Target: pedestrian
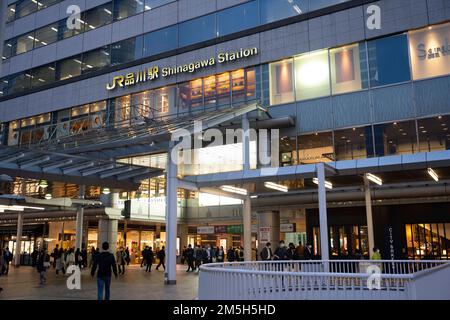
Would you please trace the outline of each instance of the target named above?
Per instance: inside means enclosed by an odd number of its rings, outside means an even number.
[[[304,246],[303,246],[301,241],[299,241],[299,243],[295,250],[296,252],[296,260],[302,260],[306,257],[304,257],[304,253],[305,249]]]
[[[13,258],[13,256],[11,252],[9,251],[9,247],[6,247],[4,250],[3,254],[4,264],[4,275],[8,275],[9,271],[9,265]],[[18,254],[17,252],[16,254]]]
[[[186,272],[193,271],[191,272],[195,271],[194,260],[194,251],[191,245],[192,244],[189,244],[187,249],[186,250],[186,258],[188,266],[188,270],[187,268]]]
[[[64,251],[62,247],[59,250],[59,254],[61,269],[61,270],[63,274],[67,273],[65,271],[65,265],[64,261],[65,249]]]
[[[32,266],[33,268],[36,267],[37,260],[38,254],[38,250],[37,252],[36,248],[34,248],[32,254],[31,253],[32,262]],[[1,266],[1,263],[0,265]],[[1,270],[1,267],[0,268]]]
[[[228,262],[234,262],[235,260],[235,252],[233,248],[234,247],[230,247],[227,252],[227,258]]]
[[[313,256],[312,248],[310,244],[309,246],[308,243],[304,248],[304,256],[305,260],[312,260]]]
[[[225,254],[223,246],[221,246],[216,252],[216,262],[221,263],[225,262],[224,261],[224,258]]]
[[[198,244],[195,249],[194,256],[195,254],[195,269],[199,269],[201,265],[203,257],[203,251],[202,249]]]
[[[115,259],[113,254],[109,252],[109,243],[105,241],[102,245],[103,252],[99,253],[93,260],[93,266],[91,270],[91,275],[93,278],[98,267],[97,278],[98,300],[103,300],[103,291],[105,291],[104,300],[110,300],[110,295],[111,273],[113,272],[117,280],[118,275],[116,263]]]
[[[203,263],[208,264],[206,263],[211,263],[212,261],[211,249],[210,245],[207,245],[204,252],[203,259]]]
[[[2,251],[0,254],[0,276],[2,276],[4,272],[5,268],[5,265],[3,253]]]
[[[125,254],[124,249],[123,247],[120,247],[118,251],[116,253],[116,261],[118,265],[118,271],[119,275],[124,275],[125,272],[126,258]]]
[[[163,246],[159,251],[157,256],[159,260],[159,262],[156,268],[157,271],[162,264],[164,271],[165,269],[165,247]]]
[[[141,269],[146,263],[146,262],[145,258],[147,254],[148,246],[146,246],[141,252],[141,256],[142,258],[141,263],[140,267],[141,265]]]
[[[260,254],[262,261],[269,261],[273,259],[273,254],[271,248],[271,243],[269,242],[267,242],[265,247],[262,250]]]
[[[46,280],[46,271],[50,266],[50,257],[47,253],[46,250],[42,249],[40,253],[37,260],[37,270],[39,274],[40,279],[40,283],[41,285],[45,284]]]
[[[294,260],[296,256],[296,249],[294,244],[293,243],[289,243],[288,248],[286,254],[287,260]]]
[[[53,268],[56,269],[56,261],[58,257],[59,251],[59,246],[57,243],[51,255],[52,258],[53,256]]]
[[[56,271],[56,275],[59,275],[59,272],[62,271],[62,267],[61,256],[60,250],[59,249],[57,244],[53,252],[54,260],[54,266]]]
[[[154,254],[152,250],[152,247],[147,247],[145,258],[146,264],[146,272],[151,272],[152,265],[154,258]]]
[[[130,252],[128,247],[126,247],[125,254],[126,257],[125,258],[127,266],[129,266],[130,262]]]
[[[373,253],[371,259],[372,260],[382,260],[381,254],[379,248],[375,246],[373,249]]]
[[[84,247],[81,252],[82,261],[82,265],[83,269],[87,267],[88,267],[88,261],[87,263],[88,256],[87,258],[88,254],[87,249]]]
[[[287,250],[285,246],[285,243],[282,239],[279,243],[279,245],[275,251],[274,254],[274,260],[287,260]]]
[[[75,256],[73,248],[71,248],[66,252],[65,263],[64,267],[66,271],[70,266],[75,265]]]
[[[75,252],[75,263],[81,270],[82,268],[82,256],[80,248],[77,248]]]
[[[181,258],[181,264],[184,265],[186,261],[186,253],[187,249],[186,246],[184,246],[182,251]]]

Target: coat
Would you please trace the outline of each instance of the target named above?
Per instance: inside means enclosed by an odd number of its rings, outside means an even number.
[[[260,254],[263,261],[267,261],[272,259],[273,256],[271,248],[267,247],[264,247],[261,252]]]

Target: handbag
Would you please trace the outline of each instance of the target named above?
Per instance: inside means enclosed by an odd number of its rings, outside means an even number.
[[[43,264],[44,268],[49,268],[50,266],[50,262],[44,262]]]

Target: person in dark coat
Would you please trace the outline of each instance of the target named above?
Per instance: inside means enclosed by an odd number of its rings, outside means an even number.
[[[305,260],[312,260],[313,254],[311,245],[309,245],[307,244],[304,248],[304,256]]]
[[[159,251],[157,255],[159,262],[156,268],[156,270],[159,270],[159,267],[162,265],[165,271],[165,247],[163,246]]]
[[[154,254],[152,250],[152,247],[147,247],[146,250],[144,260],[145,258],[146,264],[146,272],[151,272],[151,269],[154,258]],[[164,264],[163,265],[164,267]]]
[[[35,249],[34,249],[31,255],[32,259],[32,266],[33,268],[36,267],[36,266],[38,255],[39,254],[37,250]]]
[[[110,297],[110,291],[111,277],[112,271],[117,279],[118,275],[116,262],[113,254],[109,252],[109,243],[105,241],[102,245],[103,252],[99,253],[97,257],[93,261],[93,266],[91,270],[91,275],[93,278],[98,267],[97,278],[98,300],[103,300],[103,291],[105,291],[104,299],[109,301]]]
[[[36,267],[40,277],[40,283],[41,285],[45,284],[46,280],[46,276],[45,278],[47,268],[50,267],[50,257],[45,250],[41,250],[37,260]]]
[[[289,243],[289,245],[286,254],[288,260],[296,260],[296,249],[294,244],[293,243]]]
[[[194,260],[194,251],[191,245],[192,244],[189,244],[187,249],[185,250],[185,254],[188,266],[188,270],[187,268],[186,272],[193,271],[191,272],[195,271]]]
[[[126,257],[125,258],[127,266],[129,266],[131,260],[130,259],[130,252],[128,247],[126,247],[125,253]]]
[[[227,258],[228,262],[234,262],[235,260],[235,252],[233,248],[231,247],[230,247],[227,252]]]
[[[282,239],[279,243],[279,245],[275,251],[274,254],[274,260],[287,260],[287,250],[285,244],[283,240]]]
[[[267,242],[265,247],[262,250],[260,254],[262,261],[269,261],[273,259],[273,254],[271,248],[271,243],[269,242]]]

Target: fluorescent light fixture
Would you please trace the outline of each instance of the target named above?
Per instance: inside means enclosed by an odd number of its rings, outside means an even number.
[[[288,187],[287,187],[283,185],[278,184],[271,182],[265,182],[264,185],[267,189],[268,188],[283,192],[288,192]]]
[[[56,32],[58,32],[58,29],[54,27],[51,27],[52,30]]]
[[[252,199],[255,199],[259,197],[257,195],[253,195],[249,197]]]
[[[376,184],[381,186],[383,182],[382,183],[382,179],[377,176],[370,173],[367,173],[366,175],[367,179],[375,183]]]
[[[45,197],[43,197],[47,200],[48,200],[52,199],[52,195],[50,194],[45,194]]]
[[[48,187],[48,182],[45,180],[40,180],[39,184],[38,185],[39,187],[44,188]]]
[[[111,11],[105,8],[103,9],[107,14],[111,15],[113,13]]]
[[[232,186],[226,185],[224,185],[219,188],[222,190],[228,192],[244,195],[247,195],[247,190],[245,189],[239,188]]]
[[[103,188],[102,191],[102,193],[106,195],[110,194],[110,189],[108,188]]]
[[[428,168],[427,171],[430,176],[437,182],[439,181],[439,177],[435,171],[431,168]]]
[[[25,209],[40,210],[45,210],[45,208],[41,207],[28,206],[16,205],[0,205],[0,211],[1,209],[4,213],[4,210],[17,211],[24,211]]]
[[[325,187],[329,189],[332,189],[333,187],[332,183],[328,181],[325,180]],[[318,178],[313,178],[313,183],[317,184],[318,186]]]

